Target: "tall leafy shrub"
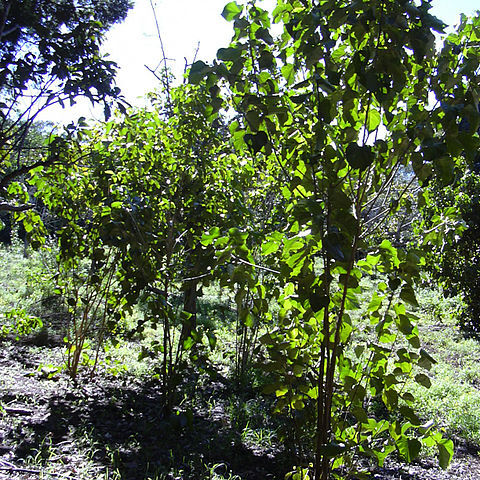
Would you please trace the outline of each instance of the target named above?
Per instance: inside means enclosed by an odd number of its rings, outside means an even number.
[[[463,21],[458,33],[448,36],[440,53],[436,51],[434,31],[443,33],[444,24],[430,14],[431,3],[387,0],[336,1],[279,0],[271,15],[251,1],[243,5],[230,1],[222,13],[235,26],[232,44],[219,50],[213,66],[197,60],[190,69],[190,82],[221,86],[225,105],[237,112],[240,118],[229,125],[236,146],[258,170],[275,179],[282,190],[286,227],[265,236],[261,242],[262,260],[256,260],[248,244],[248,234],[235,231],[226,237],[212,231],[203,241],[216,247],[220,259],[243,256],[244,268],[269,269],[277,284],[266,294],[280,306],[278,314],[267,310],[276,325],[261,338],[270,358],[265,367],[278,379],[267,390],[277,397],[277,409],[287,412],[297,422],[307,422],[305,451],[313,451],[313,463],[309,466],[310,457],[301,455],[293,478],[348,478],[359,473],[354,459],[362,454],[375,458],[380,465],[395,450],[408,462],[418,455],[422,444],[438,447],[440,464],[446,468],[452,456],[452,443],[420,421],[411,408],[413,399],[407,388],[410,380],[429,387],[428,370],[434,360],[421,347],[413,307],[417,306],[415,290],[425,253],[422,249],[397,249],[381,233],[385,220],[399,208],[414,182],[424,185],[434,175],[444,184],[451,183],[456,162],[474,156],[479,143],[476,127],[478,123],[477,92],[479,20]],[[412,168],[416,175],[379,210],[378,206],[402,167]],[[361,304],[362,278],[379,273],[384,277],[367,303]],[[356,343],[358,325],[352,318],[360,308],[366,321],[366,341]],[[396,415],[382,419],[372,414],[371,402],[379,402]],[[264,310],[269,308],[260,285],[257,300]],[[469,128],[460,129],[461,118],[469,119]],[[278,25],[275,36],[271,20]],[[220,108],[217,98],[211,105]],[[240,275],[237,267],[231,275]]]

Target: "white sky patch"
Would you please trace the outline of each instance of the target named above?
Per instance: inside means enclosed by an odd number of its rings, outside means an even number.
[[[152,0],[155,9],[166,56],[169,60],[169,67],[177,79],[181,82],[186,60],[191,64],[198,46],[197,58],[211,63],[218,49],[229,45],[233,32],[233,24],[222,19],[221,13],[228,0]],[[115,26],[108,32],[102,51],[109,53],[109,58],[119,65],[116,82],[129,103],[140,106],[145,105],[145,94],[160,87],[159,82],[147,68],[155,69],[163,59],[150,0],[135,0],[135,5],[123,23]],[[41,118],[63,123],[68,123],[82,116],[99,120],[103,119],[103,109],[99,107],[93,108],[88,100],[78,99],[75,107],[53,107],[46,110]],[[433,0],[431,13],[450,25],[458,24],[461,12],[470,15],[480,8],[480,0]],[[265,0],[258,5],[271,10],[272,0]]]

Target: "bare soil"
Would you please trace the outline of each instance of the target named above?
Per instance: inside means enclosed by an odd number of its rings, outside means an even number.
[[[233,426],[225,410],[225,390],[229,386],[220,379],[205,386],[204,398],[217,398],[216,403],[200,403],[166,418],[161,411],[160,385],[154,381],[127,376],[115,377],[100,374],[92,380],[85,379],[76,386],[63,374],[48,378],[48,368],[41,368],[45,363],[60,364],[62,360],[61,347],[34,347],[4,340],[0,345],[0,401],[5,409],[0,418],[0,480],[67,479],[139,480],[161,478],[176,480],[206,478],[206,472],[210,471],[210,478],[253,480],[283,479],[288,467],[288,453],[275,445],[250,445]],[[455,457],[448,471],[441,471],[433,458],[407,465],[392,460],[385,468],[372,469],[371,478],[386,480],[480,480],[480,458],[476,449],[457,442]]]

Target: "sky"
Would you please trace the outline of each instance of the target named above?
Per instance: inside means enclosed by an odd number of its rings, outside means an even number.
[[[190,65],[195,57],[207,61],[213,60],[218,49],[228,46],[233,33],[232,24],[220,17],[224,6],[230,0],[134,0],[135,6],[129,13],[125,22],[114,26],[108,33],[103,48],[104,52],[109,54],[109,58],[119,65],[116,82],[129,103],[140,106],[145,104],[145,94],[159,87],[159,82],[147,68],[156,69],[162,59],[162,54],[155,20],[156,16],[166,56],[170,67],[176,78],[181,79],[184,71],[186,60]],[[459,21],[460,13],[473,14],[480,6],[480,0],[433,0],[431,13],[450,25],[455,25]],[[67,108],[55,107],[48,109],[42,117],[56,122],[67,123],[81,116],[103,120],[101,108],[93,109],[88,101],[79,101],[76,106]],[[265,7],[272,4],[274,0],[265,0],[258,3]]]

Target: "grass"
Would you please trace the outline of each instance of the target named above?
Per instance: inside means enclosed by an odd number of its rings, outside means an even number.
[[[236,308],[232,296],[214,285],[204,289],[199,301],[198,326],[216,334],[217,346],[210,354],[210,362],[215,366],[217,377],[210,377],[207,372],[195,376],[195,385],[190,385],[192,371],[186,372],[183,381],[188,387],[176,411],[178,423],[189,425],[191,412],[201,413],[206,418],[218,417],[222,428],[229,432],[229,444],[242,446],[249,450],[264,452],[277,448],[283,436],[282,420],[271,414],[274,399],[259,394],[266,375],[254,369],[252,361],[243,379],[234,379],[235,350],[238,339],[235,334]],[[480,447],[480,344],[477,339],[465,337],[458,326],[462,306],[459,298],[444,298],[440,290],[432,285],[423,285],[418,294],[419,306],[416,310],[423,346],[437,361],[429,375],[433,384],[429,390],[412,382],[410,389],[414,395],[416,410],[423,419],[433,419],[447,434]],[[27,315],[39,315],[48,320],[58,305],[45,301],[52,297],[53,289],[52,271],[54,263],[53,253],[32,252],[28,258],[23,257],[23,245],[14,245],[8,249],[2,248],[0,259],[0,312],[5,322],[5,313],[14,308],[23,308]],[[149,380],[159,363],[156,358],[139,359],[140,351],[152,341],[162,339],[157,330],[148,329],[131,339],[119,337],[107,339],[99,370],[100,376],[107,378],[111,376]],[[197,479],[234,480],[241,478],[225,463],[205,460],[200,454],[179,458],[172,453],[172,460],[160,466],[154,462],[146,463],[145,480],[167,480],[188,478],[189,472],[194,472]],[[85,478],[116,480],[122,479],[122,460],[114,448],[100,443],[87,432],[78,430],[78,451],[89,473]],[[52,460],[59,456],[58,449],[45,437],[25,460],[26,464],[47,469],[54,468]],[[139,305],[120,329],[123,333],[133,328],[144,313]],[[42,377],[56,382],[63,373],[55,370],[57,366],[46,354],[44,366],[54,374]],[[95,453],[99,449],[106,451],[106,468],[99,472]],[[369,298],[376,285],[366,281],[362,302],[368,305]],[[132,455],[140,450],[137,439],[132,437],[127,446]],[[354,320],[360,326],[365,320],[360,309]],[[364,328],[360,328],[357,337],[368,338]],[[42,348],[36,348],[36,354],[43,352]]]
[[[454,435],[479,447],[480,445],[480,343],[475,339],[465,337],[458,326],[458,314],[462,310],[460,297],[444,298],[438,288],[423,288],[418,299],[420,306],[421,321],[419,326],[424,347],[431,353],[437,362],[433,367],[431,373],[432,386],[428,389],[415,384],[411,387],[416,399],[415,404],[416,409],[423,418],[432,419],[450,435]]]

